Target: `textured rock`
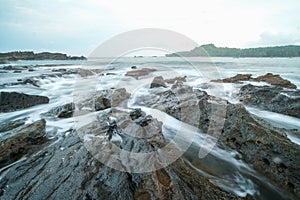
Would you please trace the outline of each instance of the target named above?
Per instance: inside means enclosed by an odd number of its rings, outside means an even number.
[[[212,82],[216,82],[231,83],[241,83],[241,81],[246,81],[250,80],[252,75],[250,74],[236,74],[238,75],[228,78],[222,79],[212,80]]]
[[[219,130],[221,134],[217,143],[225,148],[229,148],[234,149],[242,155],[242,159],[248,163],[251,163],[255,169],[270,179],[273,184],[284,189],[287,193],[298,198],[300,197],[300,160],[297,158],[300,151],[300,146],[293,143],[285,136],[288,130],[276,128],[270,125],[263,120],[251,114],[241,105],[235,105],[227,102],[226,107],[222,106],[224,101],[214,97],[210,96],[205,92],[197,90],[193,91],[191,87],[179,84],[175,84],[172,90],[161,93],[159,98],[146,101],[147,106],[156,108],[161,110],[182,121],[197,127],[209,134],[218,128],[217,124],[224,120],[223,127]]]
[[[252,80],[257,81],[263,81],[269,83],[269,84],[281,87],[295,89],[297,88],[297,86],[289,81],[284,79],[279,75],[275,75],[271,73],[268,73],[262,76],[257,77]]]
[[[103,90],[97,91],[93,96],[95,97],[89,97],[81,102],[78,103],[78,109],[81,110],[85,108],[86,109],[100,111],[98,110],[103,110],[109,108],[119,106],[123,101],[127,100],[130,96],[129,92],[128,94],[125,88],[119,88],[117,89]]]
[[[137,79],[141,77],[141,76],[145,76],[151,73],[152,72],[156,71],[156,69],[145,68],[141,68],[143,69],[140,69],[129,71],[124,75],[127,76],[131,76]]]
[[[44,104],[49,102],[49,98],[44,96],[33,95],[23,94],[25,93],[9,92],[1,92],[0,95],[0,112],[9,112],[25,108],[30,107],[35,105]]]
[[[31,124],[27,125],[20,125],[16,128],[11,130],[7,130],[7,131],[1,134],[0,149],[0,168],[10,164],[16,161],[31,151],[39,147],[39,146],[47,141],[45,135],[45,129],[46,121],[42,119]]]
[[[244,86],[240,89],[239,94],[240,99],[244,104],[260,108],[266,110],[296,117],[300,118],[300,90],[290,90],[284,89],[280,87],[266,86],[254,86],[249,84]]]
[[[199,173],[188,165],[180,158],[170,165],[157,171],[145,173],[133,173],[120,171],[107,167],[100,162],[88,151],[79,138],[75,131],[24,161],[16,164],[6,171],[0,182],[0,186],[1,190],[0,195],[1,199],[107,199],[234,199],[241,199],[234,194],[222,191]],[[159,141],[164,146],[164,140],[160,133],[161,126],[154,118],[149,125],[153,128],[142,127],[132,121],[129,114],[123,113],[119,113],[120,118],[115,119],[121,123],[116,122],[113,127],[110,118],[103,116],[99,116],[98,126],[99,130],[95,130],[92,126],[85,126],[87,134],[92,132],[97,133],[101,143],[105,144],[109,143],[112,145],[108,132],[112,131],[113,133],[122,135],[123,140],[119,145],[131,152],[145,152],[146,149],[151,150],[157,146]],[[137,139],[134,139],[124,132],[127,126],[135,124],[144,130],[149,130],[149,137]],[[147,116],[143,113],[139,113],[144,117]],[[114,160],[110,156],[109,159]]]
[[[223,79],[212,80],[211,82],[230,83],[240,83],[243,81],[255,81],[259,82],[262,81],[270,84],[276,86],[293,89],[296,89],[297,87],[296,85],[292,83],[288,80],[284,79],[279,75],[275,75],[271,73],[267,73],[267,74],[254,78],[250,77],[253,75],[249,74],[238,74],[235,76]]]
[[[157,76],[159,77],[155,77],[151,83],[150,88],[161,87],[167,87],[164,80],[162,76]]]
[[[44,114],[48,115],[52,115],[55,116],[59,118],[69,118],[73,116],[73,113],[75,109],[75,104],[73,103],[67,103],[67,104],[53,108],[46,113]]]

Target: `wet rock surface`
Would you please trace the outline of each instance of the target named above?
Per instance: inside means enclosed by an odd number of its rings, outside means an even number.
[[[254,78],[253,80],[257,81],[261,81],[266,82],[272,85],[286,88],[296,89],[297,87],[297,86],[289,81],[284,79],[279,75],[275,75],[271,73],[269,73],[265,74],[265,75]]]
[[[156,71],[156,69],[144,68],[140,69],[138,69],[130,71],[129,71],[124,75],[126,76],[130,76],[135,78],[138,79],[143,76],[145,76],[151,73],[152,72]]]
[[[150,88],[161,87],[167,87],[164,80],[162,76],[157,76],[159,77],[155,77],[150,85]]]
[[[81,110],[85,109],[98,111],[100,110],[104,110],[108,108],[119,106],[123,101],[127,100],[130,96],[130,95],[126,90],[125,88],[116,88],[118,89],[103,90],[97,91],[97,92],[81,102],[78,103],[78,107],[80,111]]]
[[[298,155],[300,151],[300,147],[289,140],[286,136],[288,130],[276,128],[272,126],[263,120],[251,114],[240,104],[232,104],[206,94],[206,92],[195,90],[188,86],[175,84],[172,89],[159,94],[159,98],[148,100],[145,105],[161,110],[182,121],[197,127],[209,134],[214,135],[215,130],[220,131],[218,143],[225,148],[229,148],[234,149],[242,155],[242,159],[248,163],[253,164],[254,169],[268,177],[274,185],[284,189],[288,193],[296,198],[300,198],[300,162]]]
[[[0,167],[3,167],[12,163],[16,161],[26,154],[30,152],[32,153],[38,149],[43,144],[47,141],[46,136],[45,128],[46,122],[45,120],[39,120],[31,124],[27,124],[25,125],[23,120],[20,120],[8,123],[7,126],[10,130],[5,129],[1,131],[0,152]]]
[[[275,86],[277,86],[285,88],[296,89],[297,87],[296,85],[292,83],[288,80],[284,79],[279,75],[274,74],[270,73],[267,73],[267,74],[254,78],[253,79],[252,74],[238,74],[235,76],[223,79],[212,80],[211,82],[230,83],[241,83],[244,81],[248,81],[265,82]]]
[[[8,169],[4,170],[5,176],[1,179],[0,186],[1,190],[0,195],[2,199],[241,199],[233,194],[222,191],[188,165],[180,158],[169,166],[153,172],[143,173],[134,173],[119,171],[111,168],[104,165],[88,152],[79,136],[82,132],[77,134],[74,130],[52,145],[48,146],[38,153],[24,161],[17,163]],[[151,126],[149,137],[137,139],[134,139],[123,132],[126,128],[128,124],[135,124],[139,127],[142,128],[139,124],[132,121],[131,116],[143,119],[147,116],[139,111],[134,110],[135,114],[121,113],[120,117],[125,117],[125,122],[123,119],[112,126],[112,122],[108,117],[102,116],[98,122],[98,135],[104,143],[111,143],[110,132],[122,135],[123,140],[119,145],[131,152],[143,152],[147,146],[152,151],[158,144],[163,145],[165,141],[160,133],[161,127],[154,118],[147,126]],[[83,129],[87,131],[95,131],[94,129]]]
[[[73,116],[73,113],[75,109],[75,104],[73,103],[67,103],[67,104],[53,108],[46,113],[43,114],[47,115],[51,115],[59,118],[69,118]]]
[[[229,83],[241,83],[241,81],[247,81],[251,79],[252,74],[236,74],[238,75],[228,78],[222,79],[212,80],[212,82]]]
[[[240,99],[244,104],[275,112],[300,118],[300,90],[292,90],[284,89],[280,87],[260,86],[254,86],[249,84],[244,86],[240,89],[239,94]]]
[[[33,95],[23,94],[25,93],[9,92],[1,92],[0,95],[0,112],[9,112],[25,108],[30,107],[35,105],[44,104],[49,102],[49,98],[44,96]]]

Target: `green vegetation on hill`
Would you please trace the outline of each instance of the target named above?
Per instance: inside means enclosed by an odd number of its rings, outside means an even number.
[[[267,47],[251,48],[243,49],[237,48],[217,47],[213,44],[206,44],[196,48],[190,51],[179,52],[165,55],[168,57],[176,57],[180,56],[193,57],[201,56],[222,57],[300,57],[300,46],[291,45],[285,46]]]
[[[31,51],[15,51],[17,52],[0,53],[0,60],[14,61],[17,60],[85,60],[86,58],[82,56],[68,56],[67,54],[57,53],[44,52],[40,53],[35,53]]]

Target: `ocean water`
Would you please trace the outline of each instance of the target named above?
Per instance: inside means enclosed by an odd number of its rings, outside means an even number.
[[[46,116],[41,115],[54,107],[85,98],[91,93],[98,90],[123,87],[132,94],[129,107],[139,107],[147,112],[147,108],[143,108],[143,100],[151,95],[147,89],[155,76],[162,76],[166,78],[172,78],[180,76],[187,76],[187,84],[206,91],[210,94],[227,100],[234,104],[239,102],[236,95],[243,84],[223,84],[210,82],[210,80],[230,77],[240,73],[251,73],[254,77],[268,73],[278,74],[284,78],[289,80],[300,88],[300,58],[183,58],[151,57],[133,58],[125,57],[116,59],[108,58],[96,59],[85,61],[19,61],[8,64],[0,65],[0,86],[1,91],[13,91],[31,94],[48,96],[50,100],[49,104],[41,105],[9,113],[0,113],[0,123],[27,117],[27,124]],[[152,115],[164,122],[163,133],[166,138],[172,138],[176,128],[180,126],[182,133],[181,140],[192,144],[184,155],[185,161],[224,190],[231,191],[242,197],[248,194],[259,196],[263,199],[281,199],[284,194],[260,175],[255,172],[250,166],[237,158],[237,151],[226,151],[216,146],[205,159],[194,160],[205,134],[193,127],[177,120],[166,114],[156,110]],[[245,107],[248,111],[270,122],[275,126],[300,130],[300,119],[251,107]],[[75,126],[73,118],[58,120],[47,116],[47,133],[49,137],[60,137],[69,129]],[[52,70],[63,69],[77,69],[75,68],[92,69],[101,69],[103,76],[96,75],[82,78],[76,74],[67,74],[57,77],[48,75],[55,74]],[[136,66],[139,69],[148,68],[157,70],[145,76],[136,79],[132,77],[125,76],[126,72],[131,71],[132,66]],[[25,66],[32,66],[37,71],[31,72],[24,70],[20,73],[1,69],[9,65],[14,67]],[[38,81],[38,87],[28,84],[16,85],[11,84],[29,78]],[[289,139],[300,146],[300,135],[289,135]],[[196,135],[195,140],[189,141],[189,135]],[[260,86],[267,83],[255,83]],[[211,171],[205,171],[208,167]],[[219,166],[223,166],[221,170]]]

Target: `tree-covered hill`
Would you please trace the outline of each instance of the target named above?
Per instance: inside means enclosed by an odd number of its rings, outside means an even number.
[[[168,57],[176,57],[180,56],[193,57],[201,56],[222,57],[300,57],[300,46],[291,45],[285,46],[266,47],[252,48],[241,49],[239,48],[217,47],[213,44],[207,44],[196,48],[190,51],[180,52],[165,55]]]

